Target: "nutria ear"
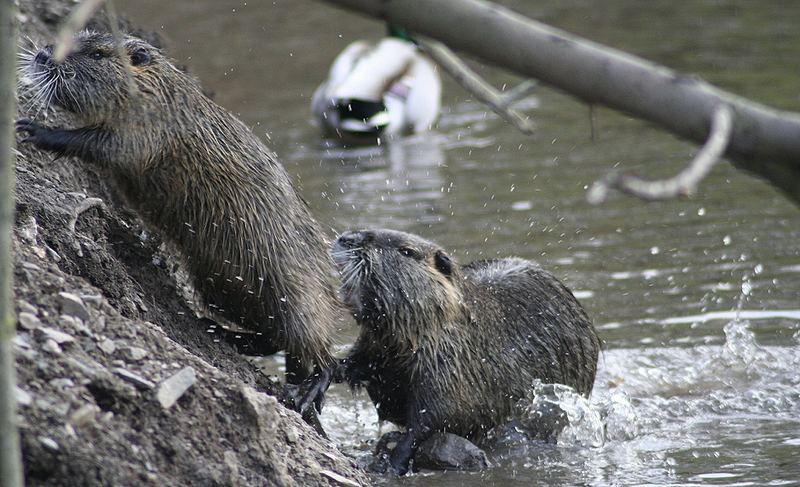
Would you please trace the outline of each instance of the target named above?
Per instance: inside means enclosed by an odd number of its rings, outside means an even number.
[[[452,273],[454,264],[450,258],[443,251],[439,250],[434,254],[434,263],[438,271],[444,275],[449,277]]]

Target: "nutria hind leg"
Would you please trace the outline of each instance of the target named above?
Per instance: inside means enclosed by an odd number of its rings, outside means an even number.
[[[287,351],[285,357],[286,382],[289,384],[299,385],[312,376],[312,368],[302,358]]]
[[[434,431],[430,428],[419,424],[413,425],[409,425],[407,432],[403,433],[400,439],[391,453],[389,459],[390,464],[397,475],[403,476],[408,472],[410,463],[419,445],[431,436]]]

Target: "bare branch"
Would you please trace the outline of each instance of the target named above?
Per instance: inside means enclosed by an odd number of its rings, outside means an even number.
[[[674,134],[704,144],[708,135],[708,123],[717,107],[722,104],[730,106],[736,114],[736,128],[724,154],[736,167],[760,175],[800,205],[800,114],[776,110],[721,90],[693,76],[686,76],[620,51],[588,41],[525,17],[494,3],[479,0],[323,0],[403,27],[417,34],[433,37],[449,46],[488,62],[557,88],[588,103],[606,106],[653,123]]]
[[[73,210],[73,214],[68,223],[68,228],[71,235],[74,235],[77,222],[81,214],[94,207],[104,208],[104,204],[103,200],[99,198],[89,197],[81,201]]]
[[[615,172],[608,175],[594,184],[587,194],[587,200],[594,205],[605,201],[611,188],[616,188],[623,192],[648,200],[658,200],[669,199],[689,194],[693,192],[698,184],[706,177],[716,163],[724,153],[730,141],[733,124],[733,112],[728,105],[720,105],[713,114],[709,138],[703,147],[685,169],[673,177],[666,179],[650,181],[642,179],[632,174]]]
[[[531,94],[538,89],[538,83],[534,80],[524,80],[516,86],[507,91],[504,92],[498,96],[498,105],[505,108],[509,107],[520,100]]]
[[[75,35],[85,27],[91,18],[103,4],[106,0],[83,0],[73,11],[59,30],[53,56],[55,63],[61,63],[72,50],[74,46]]]
[[[480,101],[485,104],[501,117],[522,132],[529,135],[534,134],[534,125],[520,113],[510,108],[509,105],[529,92],[531,86],[523,86],[521,90],[513,89],[507,94],[500,93],[472,70],[447,47],[436,40],[426,40],[420,44],[430,56],[440,67],[457,81],[465,90],[471,93]]]

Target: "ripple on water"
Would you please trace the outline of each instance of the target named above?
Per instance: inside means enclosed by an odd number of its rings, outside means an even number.
[[[481,473],[419,475],[403,480],[403,484],[435,484],[482,485],[486,484],[506,485],[535,483],[608,485],[642,483],[664,485],[709,484],[761,485],[766,478],[780,485],[784,480],[800,478],[797,459],[800,454],[800,347],[759,347],[746,321],[728,323],[725,329],[725,345],[687,348],[616,349],[603,352],[593,394],[589,400],[562,386],[536,385],[536,395],[520,405],[520,420],[484,446],[496,467]],[[344,387],[333,390],[321,420],[335,442],[355,455],[368,454],[380,432],[375,412],[365,393],[354,398]],[[569,424],[559,436],[557,444],[532,439],[525,420],[533,418],[544,405],[560,407],[569,418]]]

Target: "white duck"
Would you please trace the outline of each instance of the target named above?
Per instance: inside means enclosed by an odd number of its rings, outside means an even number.
[[[327,135],[351,141],[373,142],[379,137],[403,135],[429,130],[439,115],[441,103],[441,81],[434,63],[418,49],[416,45],[405,36],[384,38],[374,45],[364,41],[354,41],[338,55],[331,67],[328,78],[318,87],[312,98],[311,111]]]

